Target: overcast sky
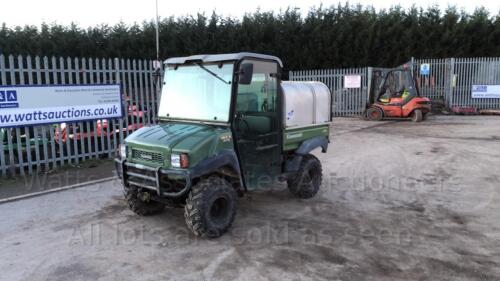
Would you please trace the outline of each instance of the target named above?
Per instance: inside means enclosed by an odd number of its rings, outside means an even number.
[[[104,23],[113,24],[121,21],[130,23],[153,19],[155,15],[155,0],[27,0],[0,0],[0,23],[5,22],[9,26],[30,24],[31,25],[38,25],[42,22],[66,24],[74,22],[83,27]],[[181,16],[203,12],[210,14],[214,9],[217,13],[227,16],[240,17],[246,12],[252,12],[259,8],[265,11],[279,11],[280,8],[284,9],[289,6],[300,8],[301,12],[305,13],[313,6],[319,6],[322,2],[324,6],[336,5],[339,1],[293,0],[182,0],[175,1],[169,0],[158,0],[160,17]],[[349,3],[354,4],[373,5],[377,10],[399,4],[404,7],[410,7],[415,1],[419,6],[426,7],[437,3],[442,9],[452,5],[472,11],[478,6],[483,6],[496,16],[500,10],[500,0],[430,0],[406,1],[388,0],[356,0]]]

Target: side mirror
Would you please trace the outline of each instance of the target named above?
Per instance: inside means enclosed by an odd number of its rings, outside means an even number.
[[[245,63],[240,66],[239,77],[239,84],[247,85],[251,84],[253,75],[253,64],[251,63]]]

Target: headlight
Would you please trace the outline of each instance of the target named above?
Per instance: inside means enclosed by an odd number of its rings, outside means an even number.
[[[180,155],[178,154],[172,154],[171,157],[171,165],[172,167],[176,167],[179,168],[180,166]]]
[[[120,158],[122,159],[126,159],[127,155],[127,146],[125,144],[121,144],[119,148],[120,154]]]
[[[187,168],[189,165],[189,159],[188,154],[184,153],[180,153],[182,154],[172,154],[171,157],[171,165],[172,167],[181,168]]]

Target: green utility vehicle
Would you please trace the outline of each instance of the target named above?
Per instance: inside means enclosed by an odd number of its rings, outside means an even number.
[[[236,214],[237,198],[246,192],[268,186],[273,183],[286,181],[292,194],[300,198],[311,198],[319,191],[322,178],[321,162],[310,152],[318,147],[325,153],[329,143],[329,125],[331,121],[331,97],[328,88],[320,82],[281,82],[282,61],[277,57],[251,53],[235,53],[237,54],[207,55],[173,58],[165,61],[165,77],[158,114],[160,124],[142,128],[130,135],[120,147],[119,158],[115,160],[118,173],[123,181],[126,199],[131,210],[140,215],[149,215],[162,211],[166,205],[184,206],[184,215],[188,228],[196,235],[212,238],[222,235],[232,224]]]

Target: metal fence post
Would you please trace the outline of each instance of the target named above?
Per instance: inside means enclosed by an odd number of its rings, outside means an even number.
[[[454,58],[450,58],[450,60],[446,62],[448,63],[447,67],[449,75],[448,74],[449,79],[448,88],[446,94],[445,102],[446,108],[450,109],[453,105],[453,94],[455,85],[455,79],[454,68],[455,60]]]
[[[411,76],[414,77],[415,77],[415,58],[413,57],[411,57],[410,64]]]
[[[369,96],[372,86],[372,81],[373,69],[372,67],[368,67],[366,68],[367,74],[367,88],[364,90],[366,90],[365,103],[366,105],[368,102]]]

